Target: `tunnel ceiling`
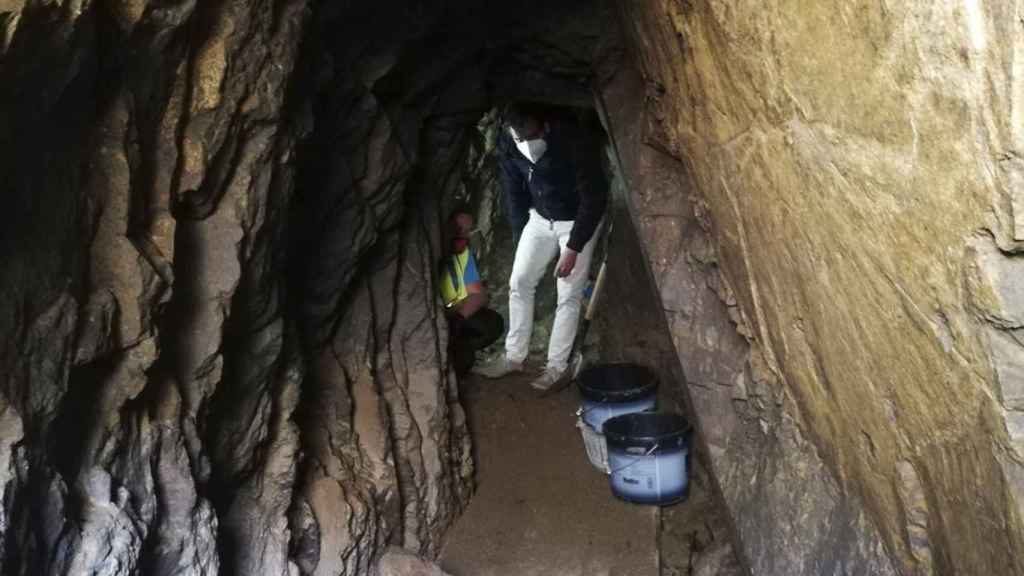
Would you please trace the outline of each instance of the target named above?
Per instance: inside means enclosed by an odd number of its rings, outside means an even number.
[[[479,96],[482,88],[493,101],[527,98],[567,105],[592,106],[590,86],[594,53],[612,20],[608,7],[596,9],[593,2],[574,0],[565,2],[511,4],[451,3],[413,20],[421,25],[407,34],[397,34],[393,27],[383,34],[384,38],[402,38],[401,42],[382,49],[380,54],[358,57],[371,67],[381,62],[390,67],[374,84],[374,92],[385,99],[408,103],[418,98],[437,98],[439,94],[459,90],[464,100]],[[365,30],[357,34],[339,33],[332,53],[348,54],[363,43],[350,43],[339,40],[368,34]],[[324,19],[326,35],[336,34],[328,14]],[[376,14],[382,22],[391,22],[393,17]],[[484,86],[476,87],[471,82],[482,82]]]

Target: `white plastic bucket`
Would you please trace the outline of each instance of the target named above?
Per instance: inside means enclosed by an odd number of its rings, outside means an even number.
[[[591,464],[597,469],[606,474],[610,473],[609,471],[606,440],[604,435],[594,430],[582,417],[578,417],[576,425],[580,431],[588,458]]]
[[[689,448],[690,425],[681,415],[670,413],[633,413],[620,416],[610,420],[605,424],[606,451],[612,492],[622,500],[642,504],[666,505],[685,500],[688,494]]]
[[[625,402],[602,403],[592,401],[586,398],[582,399],[581,412],[584,422],[599,432],[603,432],[604,423],[608,420],[620,415],[638,412],[649,412],[656,409],[656,396],[652,394],[646,397],[636,400]]]

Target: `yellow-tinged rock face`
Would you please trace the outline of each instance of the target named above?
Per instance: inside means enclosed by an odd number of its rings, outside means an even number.
[[[20,16],[20,9],[21,5],[15,6],[11,5],[9,8],[5,8],[3,3],[0,3],[0,55],[7,51],[15,32]]]
[[[1024,374],[1024,347],[1015,339],[1024,304],[1020,249],[1019,121],[1024,92],[1014,71],[1020,68],[1024,35],[1010,7],[974,2],[921,2],[675,1],[629,2],[627,18],[649,86],[648,115],[655,118],[663,146],[687,162],[712,221],[722,266],[751,325],[756,344],[795,402],[804,428],[844,489],[863,497],[892,554],[906,570],[956,574],[1019,574],[1024,541],[1018,505],[1024,502],[1016,442],[1024,437],[1014,398]]]
[[[195,68],[198,80],[195,85],[193,108],[193,113],[202,110],[210,110],[216,108],[220,101],[221,95],[221,86],[227,65],[226,56],[226,47],[222,37],[216,37],[203,46],[196,59]]]
[[[147,0],[111,0],[107,2],[108,8],[118,21],[119,25],[125,30],[130,30],[137,23],[141,20],[146,8]]]

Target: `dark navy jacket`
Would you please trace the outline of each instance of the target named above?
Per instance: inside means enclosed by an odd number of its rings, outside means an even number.
[[[551,122],[549,132],[545,137],[547,144],[546,152],[536,164],[531,163],[517,148],[507,129],[501,131],[497,143],[500,176],[506,214],[518,238],[529,217],[529,209],[533,208],[545,219],[556,221],[574,221],[567,246],[578,253],[592,237],[605,212],[608,187],[600,162],[600,148],[597,142],[586,140],[582,131],[572,121]]]

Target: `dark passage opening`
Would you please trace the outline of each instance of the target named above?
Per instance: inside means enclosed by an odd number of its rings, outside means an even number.
[[[607,256],[608,284],[584,350],[588,363],[632,361],[655,369],[661,381],[660,409],[690,414],[681,369],[628,207],[630,195],[607,124],[599,90],[623,56],[615,13],[599,3],[565,2],[513,9],[472,6],[425,15],[400,11],[386,21],[387,34],[346,29],[346,20],[366,23],[358,18],[321,19],[317,30],[328,53],[315,56],[307,80],[316,95],[311,108],[313,132],[303,145],[295,210],[299,232],[294,249],[301,254],[300,307],[308,342],[339,330],[338,303],[355,298],[373,275],[402,254],[410,219],[431,230],[435,242],[452,206],[467,203],[476,221],[471,242],[492,307],[508,320],[508,283],[516,244],[502,204],[495,147],[498,132],[505,129],[501,111],[510,101],[538,102],[574,118],[594,135],[611,188],[602,237],[590,271],[591,282]],[[474,452],[476,493],[460,520],[455,521],[441,552],[442,565],[454,574],[495,574],[557,573],[587,564],[583,573],[601,573],[612,565],[646,574],[692,574],[704,552],[717,556],[725,574],[737,569],[731,550],[728,522],[698,453],[688,502],[662,510],[632,506],[614,500],[603,475],[588,465],[573,413],[579,404],[574,385],[545,399],[530,393],[526,376],[491,382],[472,376],[460,380],[459,395],[468,412]],[[543,365],[555,309],[554,258],[538,288],[529,366]],[[394,154],[413,160],[410,168],[374,165],[375,155]],[[503,336],[479,360],[504,354]],[[356,73],[365,83],[345,81],[337,76],[342,69]],[[408,39],[379,50],[384,37],[404,36]],[[437,245],[426,259],[434,264],[445,246]],[[323,401],[312,395],[306,403]]]
[[[403,239],[412,228],[427,229],[436,243],[452,206],[467,204],[476,221],[471,244],[492,308],[508,320],[508,294],[515,244],[502,201],[495,145],[505,125],[501,110],[515,100],[539,103],[567,117],[574,117],[602,150],[603,168],[611,187],[604,225],[590,272],[591,282],[607,256],[609,282],[584,349],[587,362],[633,361],[654,369],[662,382],[660,408],[690,415],[679,362],[628,211],[629,193],[607,125],[600,89],[624,57],[616,15],[606,3],[569,2],[494,7],[474,3],[438,10],[393,7],[387,18],[360,18],[325,5],[307,49],[306,88],[316,95],[309,110],[313,130],[301,148],[298,193],[293,203],[296,228],[293,263],[301,266],[296,288],[306,342],[316,342],[346,326],[338,304],[355,298],[390,261],[408,258]],[[728,546],[728,525],[702,464],[692,473],[693,495],[689,501],[663,511],[634,507],[614,501],[602,474],[587,465],[573,413],[578,405],[574,385],[547,399],[528,394],[527,376],[492,383],[471,375],[460,380],[459,395],[467,409],[474,450],[476,495],[450,533],[442,562],[457,575],[547,573],[543,565],[575,565],[590,557],[594,574],[618,557],[653,560],[641,573],[690,574],[700,553]],[[529,367],[543,365],[556,305],[553,272],[556,256],[538,287]],[[478,358],[479,362],[504,354],[504,335]],[[375,163],[388,154],[410,160],[411,167]],[[399,465],[399,483],[414,484],[413,473]],[[438,244],[425,259],[433,265],[446,247]],[[313,412],[324,399],[313,394],[304,400]],[[722,556],[725,567],[734,566],[730,550]]]
[[[531,391],[528,375],[494,381],[452,378],[445,347],[448,334],[436,289],[443,223],[454,204],[466,202],[477,221],[471,243],[494,310],[506,317],[515,241],[502,202],[494,152],[505,105],[518,100],[540,103],[576,120],[598,153],[612,189],[589,278],[607,261],[608,282],[583,349],[587,362],[635,361],[659,375],[661,408],[689,413],[682,373],[630,210],[633,199],[601,91],[626,59],[615,3],[586,0],[341,2],[333,0],[27,3],[15,1],[0,7],[0,156],[0,172],[14,199],[6,236],[0,369],[6,376],[0,400],[0,477],[0,573],[368,575],[390,546],[440,561],[454,574],[697,574],[700,556],[732,554],[713,485],[697,465],[689,501],[663,510],[616,501],[603,473],[590,466],[575,421],[579,400],[573,386],[543,397]],[[528,367],[543,364],[556,304],[554,258],[539,283]],[[502,354],[501,338],[479,360]]]

